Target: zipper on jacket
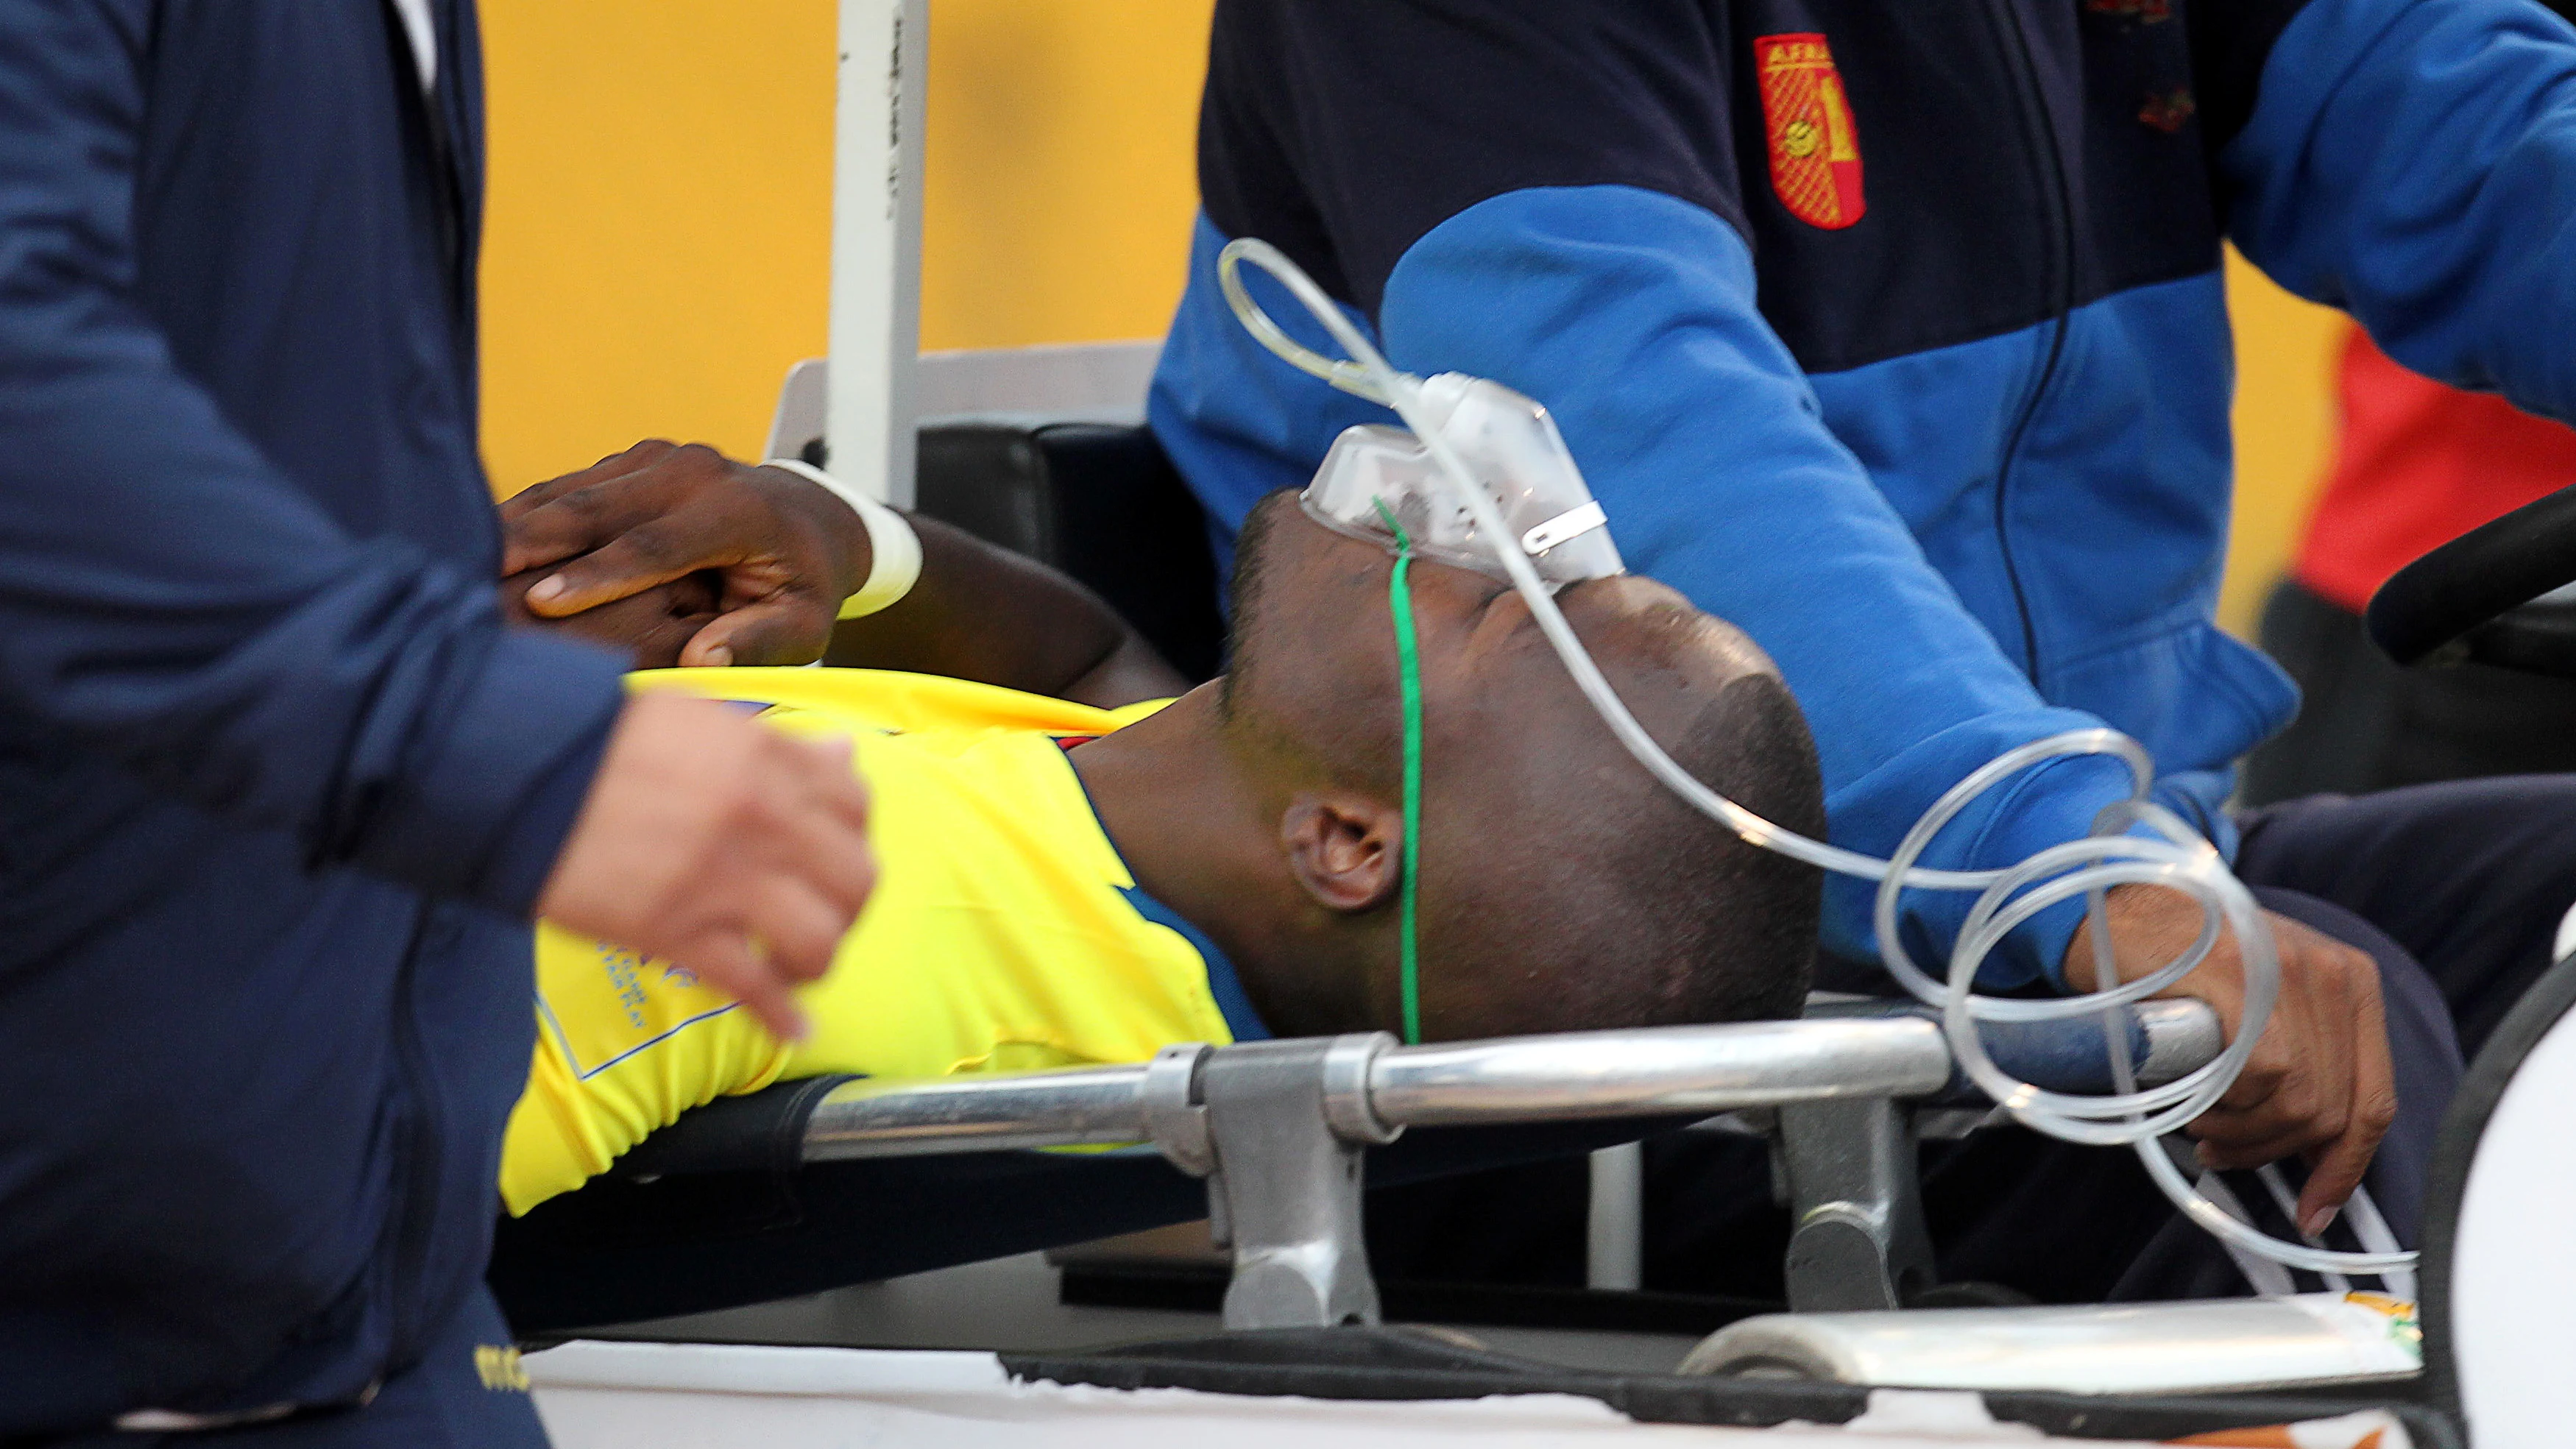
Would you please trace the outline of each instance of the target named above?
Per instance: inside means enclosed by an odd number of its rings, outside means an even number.
[[[2025,398],[1999,455],[1994,491],[1994,514],[1999,553],[2021,630],[2023,668],[2035,685],[2038,681],[2037,637],[2031,608],[2014,556],[2008,517],[2009,490],[2015,458],[2053,382],[2069,330],[2074,288],[2073,272],[2075,241],[2070,188],[2062,146],[2032,57],[2031,42],[2015,0],[1992,0],[1988,7],[1990,18],[2000,13],[1997,28],[2008,36],[2022,97],[2030,111],[2024,125],[2049,160],[2040,177],[2051,188],[2057,224],[2050,257],[2052,326],[2041,371]]]
[[[396,979],[392,998],[396,1073],[405,1102],[394,1172],[401,1196],[396,1204],[387,1283],[391,1316],[386,1373],[398,1371],[415,1360],[441,1325],[428,1317],[433,1306],[425,1301],[430,1253],[438,1234],[448,1157],[443,1109],[417,1013],[421,956],[444,945],[442,933],[454,931],[439,905],[424,900]]]

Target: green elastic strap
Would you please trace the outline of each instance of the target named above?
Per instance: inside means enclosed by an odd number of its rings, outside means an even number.
[[[1400,905],[1401,926],[1400,969],[1403,1039],[1408,1045],[1421,1043],[1417,930],[1417,850],[1421,813],[1422,711],[1418,653],[1409,589],[1409,570],[1413,557],[1409,537],[1381,498],[1374,506],[1396,539],[1397,557],[1389,585],[1390,608],[1395,629],[1403,722],[1403,842]]]

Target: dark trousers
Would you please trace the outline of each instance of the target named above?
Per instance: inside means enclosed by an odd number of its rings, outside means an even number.
[[[2412,1244],[2434,1134],[2461,1069],[2460,1043],[2471,1050],[2545,966],[2556,923],[2576,898],[2576,775],[2429,785],[2362,797],[2309,798],[2246,815],[2238,869],[2266,906],[2367,951],[2380,966],[2402,1105],[2368,1183],[2401,1239]],[[2007,1125],[1924,1148],[1924,1201],[1944,1282],[1996,1282],[2048,1303],[2236,1295],[2249,1288],[2223,1250],[2172,1210],[2129,1151],[2071,1146]],[[1571,1162],[1372,1194],[1371,1254],[1386,1277],[1578,1284],[1582,1279],[1583,1165]],[[1771,1196],[1766,1150],[1752,1139],[1686,1132],[1648,1144],[1645,1287],[1780,1300],[1788,1221]],[[2250,1173],[2230,1180],[2269,1231],[2287,1231]],[[2334,1245],[2353,1245],[2338,1224]]]
[[[2396,665],[2369,640],[2362,617],[2290,581],[2270,595],[2260,624],[2259,643],[2299,683],[2303,697],[2300,712],[2289,728],[2253,753],[2244,772],[2242,799],[2258,807],[2320,793],[2356,794],[2453,779],[2576,771],[2576,680],[2531,675],[2480,665],[2409,669]]]
[[[390,1378],[364,1408],[312,1413],[275,1423],[217,1432],[173,1434],[105,1434],[63,1443],[56,1449],[139,1449],[143,1446],[219,1446],[242,1449],[545,1449],[547,1440],[529,1394],[515,1379],[517,1368],[510,1331],[488,1292],[478,1290],[436,1335],[418,1363]]]

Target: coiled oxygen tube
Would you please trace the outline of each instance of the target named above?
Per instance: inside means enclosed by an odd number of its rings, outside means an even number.
[[[1941,1011],[1946,1038],[1961,1069],[2018,1122],[2063,1141],[2133,1148],[2160,1189],[2193,1221],[2235,1249],[2312,1273],[2393,1274],[2411,1271],[2417,1255],[2399,1251],[2360,1189],[2353,1218],[2390,1250],[2352,1253],[2278,1240],[2239,1220],[2194,1188],[2167,1157],[2158,1140],[2214,1107],[2242,1072],[2278,998],[2280,967],[2272,936],[2250,894],[2211,844],[2150,798],[2153,760],[2135,740],[2108,728],[2064,732],[2008,751],[1960,781],[1929,807],[1886,861],[1805,837],[1732,802],[1682,769],[1635,719],[1567,622],[1518,539],[1423,403],[1420,379],[1397,371],[1327,295],[1286,256],[1259,239],[1239,238],[1219,254],[1219,286],[1239,322],[1273,354],[1336,388],[1391,408],[1418,439],[1485,538],[1496,540],[1495,554],[1572,679],[1625,750],[1656,779],[1747,843],[1835,873],[1877,882],[1874,923],[1881,960],[1907,991]],[[1976,1030],[1977,1022],[2108,1018],[2118,1007],[2165,990],[2204,962],[2224,928],[2234,935],[2244,964],[2244,997],[2237,1037],[2213,1061],[2169,1084],[2138,1090],[2124,1032],[2105,1030],[2117,1092],[2099,1097],[2055,1093],[2015,1079],[1995,1065]],[[2102,894],[2125,883],[2179,890],[2199,904],[2205,920],[2196,940],[2174,959],[2135,980],[2072,997],[2026,1001],[1978,995],[1973,986],[1981,964],[2012,930],[2047,908],[2081,895],[2089,902],[2097,960],[2111,960]],[[2105,811],[2089,837],[2047,848],[2010,868],[1970,871],[1931,869],[1914,864],[1944,826],[1985,792],[2045,760],[2110,755],[2129,767],[2131,797]],[[1898,898],[1907,887],[1980,892],[1956,938],[1942,981],[1911,959],[1897,932]],[[1350,356],[1327,359],[1292,339],[1250,298],[1239,273],[1247,261],[1282,283]]]

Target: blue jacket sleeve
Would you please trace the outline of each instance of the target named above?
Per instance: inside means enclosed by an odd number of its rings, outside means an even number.
[[[2098,719],[2045,704],[1928,561],[1857,459],[1821,424],[1819,403],[1796,363],[1756,310],[1753,263],[1741,236],[1707,209],[1641,187],[1602,186],[1519,190],[1470,206],[1426,233],[1391,271],[1379,319],[1392,361],[1415,372],[1455,370],[1493,378],[1546,402],[1609,516],[1629,566],[1679,588],[1701,607],[1738,623],[1772,655],[1804,707],[1817,741],[1835,843],[1883,856],[1948,787],[2009,748]],[[1922,863],[1952,869],[2000,866],[2088,832],[2099,810],[2128,793],[2125,769],[2098,759],[2049,764],[1990,794],[1948,829]],[[1983,973],[1988,986],[2017,984],[2055,970],[2081,911],[2063,906],[2026,924]],[[1825,943],[1839,953],[1873,960],[1869,884],[1839,879],[1828,884]],[[1904,921],[1919,960],[1947,948],[1974,897],[1952,892],[1911,892]]]
[[[488,578],[470,577],[399,538],[352,539],[259,453],[180,370],[136,299],[131,219],[150,6],[81,2],[0,6],[0,439],[0,705],[11,733],[72,740],[185,800],[243,826],[297,831],[318,864],[346,862],[426,890],[526,913],[580,804],[620,699],[617,660],[595,651],[503,628]]]
[[[2218,156],[2231,196],[2229,227],[2246,255],[2292,292],[2351,311],[2393,358],[2454,385],[2500,391],[2527,410],[2576,421],[2576,149],[2576,29],[2530,0],[2313,0],[2283,30],[2265,60],[2251,119]]]

